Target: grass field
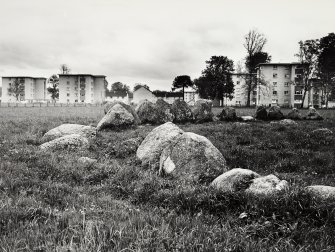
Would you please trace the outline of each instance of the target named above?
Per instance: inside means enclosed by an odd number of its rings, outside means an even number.
[[[182,186],[174,179],[158,176],[157,171],[141,166],[134,153],[124,156],[116,155],[113,147],[127,139],[140,136],[145,137],[155,126],[146,125],[121,131],[104,131],[92,142],[88,150],[76,151],[59,151],[51,153],[41,153],[38,147],[41,143],[41,138],[46,131],[63,123],[76,123],[95,126],[103,115],[103,107],[54,107],[36,108],[0,108],[0,251],[230,251],[335,251],[335,202],[320,202],[305,194],[301,187],[318,184],[335,186],[335,139],[313,138],[310,134],[315,128],[326,127],[335,132],[335,110],[319,111],[326,119],[322,121],[300,121],[297,127],[272,125],[267,122],[252,122],[249,127],[239,127],[232,123],[220,122],[179,125],[183,130],[197,133],[206,137],[222,152],[230,168],[238,167],[251,169],[263,175],[272,173],[290,182],[291,190],[271,198],[249,197],[241,193],[233,194],[218,192],[204,184]],[[98,159],[98,164],[85,168],[76,161],[81,155]],[[254,113],[254,109],[238,109],[239,115],[250,115]],[[243,211],[248,214],[247,218],[238,218]],[[219,113],[221,109],[214,108],[215,113]]]

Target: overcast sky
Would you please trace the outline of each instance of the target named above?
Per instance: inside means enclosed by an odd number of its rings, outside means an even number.
[[[146,83],[153,89],[170,90],[173,79],[178,75],[190,75],[192,79],[199,77],[205,66],[205,61],[214,55],[224,55],[237,62],[244,59],[245,51],[243,46],[244,36],[249,30],[255,28],[265,35],[268,40],[264,50],[272,56],[272,62],[290,62],[295,61],[294,55],[297,50],[297,41],[322,37],[335,30],[335,0],[329,0],[180,0],[28,0],[0,0],[0,76],[13,75],[23,75],[48,77],[55,73],[59,73],[59,65],[66,62],[74,73],[105,74],[110,84],[119,80],[132,88],[135,83]]]

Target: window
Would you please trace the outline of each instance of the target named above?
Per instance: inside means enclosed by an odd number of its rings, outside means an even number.
[[[79,96],[78,95],[78,93],[75,93],[75,97]]]
[[[273,92],[273,95],[277,95],[277,91],[275,89]]]
[[[289,74],[285,74],[285,78],[290,78],[290,75]]]
[[[257,91],[253,91],[253,95],[257,95]]]
[[[70,85],[70,81],[67,81],[67,85]]]
[[[76,99],[75,102],[78,102],[78,99]]]
[[[272,99],[272,103],[278,103],[278,99]]]
[[[295,93],[297,95],[301,95],[302,94],[302,90],[296,90]]]
[[[285,99],[284,102],[285,103],[289,103],[289,100]]]
[[[284,85],[285,87],[289,87],[289,82],[285,82]]]
[[[235,82],[237,83],[238,86],[240,83],[240,81]]]
[[[273,73],[273,78],[277,78],[278,74],[277,73]]]
[[[284,95],[288,95],[289,93],[289,91],[284,91]]]
[[[70,87],[67,87],[66,90],[69,91],[70,89]]]
[[[70,93],[67,93],[67,97],[71,96],[70,95]]]
[[[273,70],[277,70],[277,65],[273,65]]]
[[[289,70],[290,68],[290,66],[285,66],[285,70]]]
[[[277,86],[277,82],[273,82],[273,86]]]
[[[295,70],[295,74],[303,74],[303,69],[301,68],[296,68]]]
[[[69,101],[71,100],[67,99],[67,103],[71,102]]]

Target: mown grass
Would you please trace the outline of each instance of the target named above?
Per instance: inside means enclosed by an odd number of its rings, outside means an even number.
[[[41,153],[38,148],[41,138],[46,131],[63,123],[97,124],[103,114],[103,109],[98,107],[52,108],[1,108],[0,113],[0,251],[196,251],[335,251],[335,201],[322,202],[310,197],[301,188],[308,185],[317,184],[335,186],[335,139],[314,138],[311,133],[315,128],[326,127],[335,132],[334,111],[321,111],[327,120],[314,122],[300,121],[297,126],[285,126],[271,125],[267,122],[252,122],[246,127],[224,122],[179,125],[183,130],[197,133],[206,137],[222,152],[230,168],[238,167],[251,169],[261,174],[273,173],[291,183],[291,190],[270,198],[247,196],[241,193],[234,194],[217,192],[206,184],[184,185],[172,177],[159,177],[157,171],[141,166],[134,153],[124,156],[115,154],[115,146],[130,138],[143,137],[156,126],[147,125],[120,131],[103,131],[87,150],[69,152],[65,150],[51,153]],[[81,165],[76,161],[81,155],[98,159],[98,164],[87,167]],[[251,114],[254,110],[237,110],[242,115]],[[239,218],[241,213],[246,213],[246,218]]]

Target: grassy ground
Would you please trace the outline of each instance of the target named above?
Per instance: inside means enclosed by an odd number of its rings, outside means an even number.
[[[158,177],[157,172],[141,166],[133,153],[124,157],[116,156],[113,147],[122,141],[133,137],[144,136],[155,126],[144,126],[117,132],[102,132],[88,150],[75,152],[61,151],[50,153],[39,153],[40,139],[46,131],[63,123],[74,123],[96,125],[103,115],[103,109],[99,107],[50,108],[0,108],[0,251],[186,251],[335,251],[335,202],[319,202],[304,193],[300,187],[315,184],[335,186],[335,140],[311,137],[311,131],[320,127],[327,127],[335,132],[335,111],[320,111],[327,119],[321,122],[302,122],[296,127],[273,126],[266,122],[252,122],[249,127],[239,127],[231,123],[218,122],[214,123],[179,125],[182,129],[205,136],[222,152],[230,168],[239,167],[248,168],[265,175],[273,173],[292,184],[292,190],[271,198],[254,198],[239,194],[224,194],[208,188],[207,183],[184,187],[170,177]],[[98,165],[84,167],[76,162],[80,155],[98,159]],[[243,115],[252,114],[255,110],[239,109],[238,114]],[[239,219],[242,212],[247,213],[247,218]]]

